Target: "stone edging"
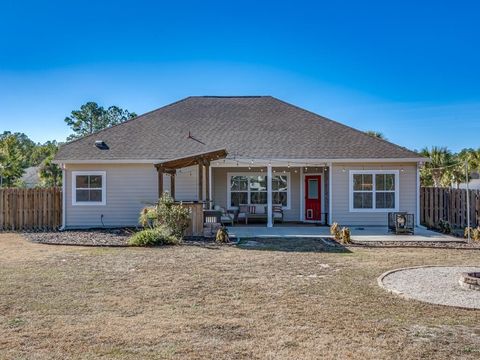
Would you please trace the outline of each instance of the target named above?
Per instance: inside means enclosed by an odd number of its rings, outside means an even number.
[[[398,296],[404,299],[416,301],[433,305],[441,306],[460,309],[474,311],[478,311],[479,309],[469,307],[450,305],[435,303],[417,299],[406,294],[400,291],[395,290],[387,288],[383,283],[383,279],[387,276],[393,273],[406,270],[423,268],[446,267],[478,267],[478,265],[424,265],[420,266],[417,266],[401,268],[390,270],[383,273],[377,278],[377,282],[378,286],[387,292]]]
[[[459,284],[463,287],[467,289],[473,290],[480,291],[480,272],[471,272],[473,273],[464,272],[463,274],[462,272],[459,282]]]

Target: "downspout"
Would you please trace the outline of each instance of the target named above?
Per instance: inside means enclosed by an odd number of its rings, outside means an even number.
[[[61,164],[62,170],[62,224],[59,230],[61,231],[65,230],[66,226],[66,175],[65,164]]]

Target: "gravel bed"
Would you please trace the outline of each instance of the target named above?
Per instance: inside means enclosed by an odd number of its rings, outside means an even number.
[[[480,292],[462,288],[459,283],[460,276],[462,272],[476,272],[480,271],[480,267],[443,267],[429,266],[394,270],[382,275],[378,280],[380,285],[388,291],[407,298],[435,304],[451,306],[474,309],[480,309]]]
[[[70,245],[93,246],[127,246],[128,238],[134,233],[134,229],[96,229],[92,230],[70,230],[54,232],[27,232],[23,233],[24,237],[33,242],[47,244]]]
[[[410,247],[433,248],[441,248],[464,249],[475,249],[480,250],[480,242],[476,242],[468,243],[465,241],[440,241],[442,242],[434,241],[365,241],[365,242],[354,240],[356,241],[352,241],[352,245],[356,246],[369,247]]]

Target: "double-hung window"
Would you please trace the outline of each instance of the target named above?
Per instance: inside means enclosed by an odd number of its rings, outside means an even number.
[[[350,212],[365,211],[375,211],[379,212],[398,211],[399,199],[399,174],[398,170],[351,170],[349,183],[350,189]]]
[[[106,172],[102,171],[72,171],[72,205],[106,205]]]
[[[267,205],[267,177],[263,174],[245,174],[237,173],[237,174],[228,174],[228,203],[230,208],[242,205]],[[281,204],[284,208],[288,208],[289,204],[289,173],[284,173],[282,174],[274,174],[272,177],[272,204]]]

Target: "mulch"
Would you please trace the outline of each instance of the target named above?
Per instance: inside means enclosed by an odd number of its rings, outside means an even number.
[[[122,228],[118,229],[101,229],[73,230],[45,232],[24,232],[23,235],[30,241],[37,243],[57,245],[90,246],[121,247],[128,246],[128,239],[134,234],[136,230],[131,228]],[[346,247],[385,248],[420,248],[459,249],[480,250],[480,242],[474,242],[468,243],[459,239],[458,241],[446,242],[385,241],[370,241],[366,242],[354,241]],[[208,239],[201,237],[195,237],[197,238],[185,239],[184,244],[202,246],[211,245],[215,244],[214,239]],[[325,237],[324,239],[328,243],[335,243],[332,238]],[[290,247],[292,246],[292,239],[289,239]],[[231,239],[234,245],[236,239]],[[278,242],[279,239],[274,239]]]
[[[121,247],[128,246],[127,242],[130,236],[134,233],[133,229],[120,229],[100,229],[78,230],[71,230],[51,232],[23,232],[24,237],[31,241],[36,243],[60,245],[93,246],[98,246]]]

